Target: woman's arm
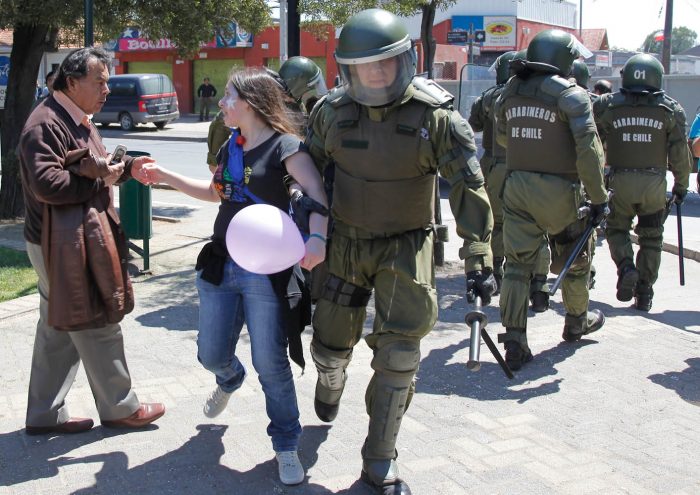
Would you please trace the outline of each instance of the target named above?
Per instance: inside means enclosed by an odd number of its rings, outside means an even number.
[[[284,160],[287,170],[307,195],[327,208],[328,204],[321,178],[308,153],[304,152],[297,152]],[[309,270],[325,259],[327,228],[328,218],[313,211],[309,219],[310,236],[306,243],[306,254],[301,263],[302,267]]]
[[[155,164],[147,163],[143,165],[143,171],[147,178],[146,184],[165,183],[186,194],[194,198],[206,201],[217,202],[221,200],[214,187],[213,180],[194,179],[176,173]]]

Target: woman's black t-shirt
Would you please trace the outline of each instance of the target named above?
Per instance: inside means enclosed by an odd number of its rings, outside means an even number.
[[[242,209],[257,202],[266,203],[287,211],[289,202],[289,196],[283,180],[287,172],[283,162],[287,158],[300,151],[307,151],[306,147],[300,139],[294,135],[275,133],[268,139],[253,149],[243,152],[244,178],[237,183],[232,183],[225,175],[229,154],[229,141],[225,143],[220,150],[217,157],[218,166],[213,178],[214,184],[217,191],[222,199],[214,225],[214,231],[212,239],[224,242],[228,225],[235,214]]]

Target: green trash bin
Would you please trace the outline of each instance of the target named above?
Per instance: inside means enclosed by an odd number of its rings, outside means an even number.
[[[129,247],[143,257],[144,263],[144,272],[149,269],[149,249],[148,242],[152,235],[152,212],[151,187],[142,184],[134,179],[131,179],[119,186],[119,211],[122,227],[128,240],[143,240],[143,250],[129,241]],[[128,151],[127,155],[134,157],[143,156],[150,156],[148,152]]]

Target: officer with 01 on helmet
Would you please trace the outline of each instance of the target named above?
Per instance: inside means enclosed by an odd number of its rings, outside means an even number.
[[[489,245],[493,221],[470,125],[452,107],[453,97],[436,84],[415,76],[416,58],[408,32],[395,15],[380,9],[369,9],[350,17],[339,35],[336,57],[344,84],[319,101],[311,115],[307,143],[314,159],[326,178],[333,175],[332,217],[335,222],[327,257],[330,274],[314,314],[311,353],[319,374],[315,394],[315,411],[322,421],[331,421],[336,417],[354,345],[361,339],[369,298],[375,288],[375,317],[372,331],[365,340],[375,353],[371,365],[375,371],[365,395],[370,427],[362,450],[362,479],[381,493],[409,494],[409,486],[399,478],[395,447],[401,419],[413,396],[414,378],[420,359],[420,341],[433,327],[438,315],[433,263],[434,183],[438,170],[451,184],[450,203],[456,219],[458,234],[465,240],[459,256],[465,259],[468,291],[480,295],[486,304],[495,289]]]
[[[682,202],[687,192],[691,162],[685,135],[686,116],[681,106],[661,90],[663,67],[657,59],[647,54],[638,54],[631,57],[622,69],[622,88],[617,92],[600,96],[594,107],[600,135],[607,146],[607,161],[610,167],[610,186],[615,192],[612,201],[611,213],[607,221],[606,234],[612,258],[618,269],[617,300],[630,301],[634,295],[636,309],[647,311],[651,308],[653,293],[652,287],[657,278],[661,259],[664,212],[666,196],[666,172],[669,166],[674,176],[673,193],[678,203]],[[629,233],[634,217],[638,219],[635,229],[639,239],[639,250],[635,261]]]
[[[584,187],[592,203],[592,219],[595,225],[601,222],[607,209],[607,195],[603,181],[603,152],[592,115],[590,99],[586,91],[567,79],[575,57],[588,51],[570,34],[559,30],[547,30],[537,34],[528,46],[527,60],[516,64],[517,75],[510,79],[496,104],[497,138],[507,149],[507,167],[509,171],[503,194],[504,224],[504,248],[507,261],[500,299],[501,319],[507,331],[498,337],[506,348],[506,362],[515,370],[533,358],[527,342],[527,301],[528,289],[543,235],[548,234],[552,248],[552,271],[558,271],[585,230],[587,219],[578,219],[578,208],[584,203]],[[571,342],[602,327],[605,318],[599,310],[589,311],[588,281],[591,263],[589,242],[563,280],[563,300],[566,311],[563,340]]]

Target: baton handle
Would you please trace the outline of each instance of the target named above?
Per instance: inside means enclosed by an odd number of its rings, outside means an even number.
[[[485,314],[482,310],[481,298],[479,295],[475,295],[474,309],[465,316],[465,321],[470,328],[470,346],[469,359],[467,363],[467,368],[472,371],[478,371],[480,368],[480,350],[481,342],[480,331],[482,327],[486,325],[487,319]]]
[[[679,262],[679,273],[680,285],[683,286],[685,285],[684,269],[684,251],[683,244],[682,227],[682,223],[681,204],[676,203],[677,229],[678,236]]]

